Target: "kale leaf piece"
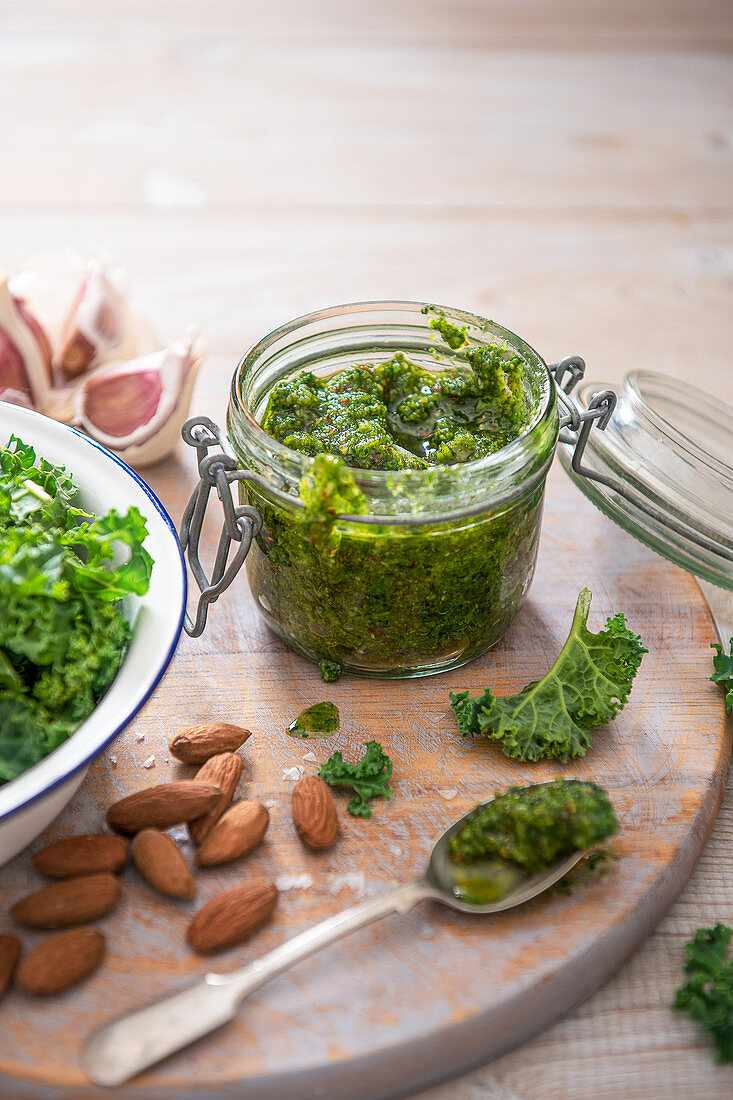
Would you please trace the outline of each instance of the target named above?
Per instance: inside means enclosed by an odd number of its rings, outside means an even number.
[[[692,977],[678,989],[671,1008],[685,1013],[698,1022],[708,1031],[715,1046],[718,1062],[733,1062],[733,958],[727,958],[728,946],[733,935],[733,929],[719,922],[714,928],[697,930],[693,940],[685,945],[687,959],[685,970]]]
[[[733,712],[733,637],[729,644],[730,654],[726,655],[719,643],[711,643],[711,648],[716,649],[717,655],[713,658],[714,672],[710,679],[721,686],[724,693],[727,713]]]
[[[148,590],[153,561],[142,545],[147,527],[137,507],[95,518],[76,505],[77,490],[65,470],[36,455],[34,449],[13,436],[7,447],[0,446],[0,702],[0,784],[9,781],[39,761],[73,733],[94,708],[116,674],[131,633],[120,599],[131,593],[142,595]]]
[[[476,806],[461,829],[448,842],[450,857],[455,862],[468,864],[485,859],[498,858],[515,864],[531,875],[552,865],[557,859],[574,851],[584,850],[607,839],[618,830],[618,820],[606,792],[592,782],[559,778],[548,784],[536,784],[525,787],[512,787],[503,793],[498,792],[492,801]]]
[[[389,800],[392,790],[388,782],[393,770],[392,762],[377,741],[373,740],[365,743],[366,751],[361,761],[354,765],[344,761],[341,752],[336,750],[319,769],[318,774],[332,787],[351,787],[355,792],[347,807],[352,816],[372,817],[370,800],[380,795]]]
[[[529,684],[515,696],[497,697],[488,689],[479,698],[471,699],[468,691],[450,694],[451,705],[463,736],[484,736],[497,741],[505,755],[522,760],[556,759],[564,762],[585,754],[592,744],[591,730],[611,720],[625,705],[645,649],[638,636],[627,628],[625,617],[620,613],[608,618],[605,630],[593,634],[586,626],[592,593],[586,588],[579,595],[569,636],[553,666],[541,680]]]
[[[331,683],[335,682],[341,677],[343,670],[343,665],[341,661],[337,660],[332,660],[328,658],[322,658],[319,664],[319,671],[321,680],[327,683]]]

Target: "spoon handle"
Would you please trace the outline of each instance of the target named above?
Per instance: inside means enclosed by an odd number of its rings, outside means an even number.
[[[95,1084],[107,1086],[120,1085],[145,1069],[232,1019],[243,999],[296,962],[354,930],[391,913],[406,914],[420,901],[441,896],[427,881],[419,881],[396,888],[386,895],[362,903],[333,916],[300,934],[242,969],[225,974],[212,973],[190,986],[154,1001],[109,1023],[93,1034],[84,1046],[81,1059],[82,1069]]]

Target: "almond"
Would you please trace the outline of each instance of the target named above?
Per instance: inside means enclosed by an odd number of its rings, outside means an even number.
[[[0,934],[0,1000],[4,994],[13,976],[20,955],[21,947],[19,939],[11,934]]]
[[[162,893],[174,898],[191,899],[195,894],[196,887],[193,876],[182,854],[172,838],[156,829],[148,828],[136,834],[132,842],[132,857],[136,867],[149,884]]]
[[[299,780],[295,785],[292,792],[291,811],[294,824],[302,841],[313,850],[324,850],[332,846],[336,841],[339,831],[338,815],[330,789],[322,779],[316,776],[308,776]]]
[[[269,813],[263,804],[253,801],[240,801],[229,808],[211,830],[195,857],[195,862],[202,867],[218,865],[240,858],[250,852],[262,841],[269,824]]]
[[[105,873],[74,878],[55,883],[17,902],[10,910],[10,915],[16,923],[33,928],[61,928],[94,920],[106,915],[118,904],[121,894],[121,884],[116,876]]]
[[[41,849],[32,856],[32,863],[37,870],[48,876],[61,879],[104,872],[119,873],[127,862],[128,852],[128,841],[122,837],[105,834],[89,834],[69,837],[53,843]]]
[[[189,832],[196,843],[201,844],[230,804],[243,770],[243,759],[229,751],[212,757],[204,763],[195,776],[195,782],[213,784],[221,790],[220,799],[203,815],[189,822]]]
[[[169,750],[174,757],[186,764],[200,765],[213,756],[226,752],[234,752],[244,744],[251,735],[250,731],[240,726],[226,723],[209,723],[192,727],[174,737],[169,744]]]
[[[126,833],[134,833],[148,827],[163,829],[173,825],[187,822],[209,810],[220,799],[222,792],[217,786],[190,781],[180,781],[150,787],[128,796],[110,806],[106,816],[108,824],[113,828]]]
[[[93,929],[75,929],[47,939],[34,948],[20,963],[16,976],[16,983],[24,992],[33,995],[48,995],[60,992],[80,982],[94,971],[102,961],[105,951],[105,936]]]
[[[275,886],[259,881],[231,889],[213,897],[196,915],[188,927],[187,940],[195,952],[202,954],[209,954],[226,949],[242,942],[251,936],[271,915],[277,902],[278,892]]]

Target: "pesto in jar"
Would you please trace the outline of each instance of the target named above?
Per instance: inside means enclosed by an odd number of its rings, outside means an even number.
[[[425,509],[425,521],[405,526],[335,521],[336,514],[363,515],[375,510],[356,482],[356,470],[395,472],[396,494],[409,499],[412,485],[433,486],[441,480],[460,487],[462,467],[498,452],[527,429],[537,411],[537,379],[527,376],[525,360],[514,349],[497,343],[469,345],[464,331],[440,318],[430,322],[455,354],[434,370],[398,352],[378,362],[354,362],[327,375],[304,369],[274,383],[260,427],[283,445],[315,459],[299,484],[305,513],[283,507],[256,488],[242,489],[242,497],[259,509],[265,521],[246,562],[250,586],[268,623],[294,648],[321,665],[323,678],[334,679],[340,667],[373,675],[418,675],[464,663],[493,645],[506,631],[529,587],[536,556],[545,477],[533,480],[506,504],[477,510],[477,514],[436,522]],[[490,496],[490,480],[477,491]],[[441,512],[461,511],[449,503]]]
[[[527,424],[531,409],[523,384],[523,361],[519,355],[493,344],[467,348],[464,363],[438,372],[426,369],[399,353],[384,363],[359,365],[338,371],[323,380],[307,371],[274,386],[262,424],[263,429],[284,445],[307,455],[331,454],[353,468],[383,470],[423,469],[472,461],[493,453],[517,437]]]

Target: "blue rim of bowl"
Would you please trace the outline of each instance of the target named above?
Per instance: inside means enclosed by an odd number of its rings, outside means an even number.
[[[40,791],[1,815],[0,822],[4,822],[50,793],[81,769],[87,767],[125,728],[148,700],[166,672],[180,639],[187,603],[187,576],[185,562],[174,523],[160,500],[143,478],[109,449],[70,425],[59,425],[77,436],[94,449],[102,452],[135,481],[150,501],[173,536],[180,562],[183,586],[180,615],[174,638],[151,685],[125,718],[90,754],[64,774],[51,782]],[[48,419],[41,414],[34,413],[43,419]],[[0,786],[0,795],[4,787],[8,785]],[[23,409],[26,413],[34,411]]]

